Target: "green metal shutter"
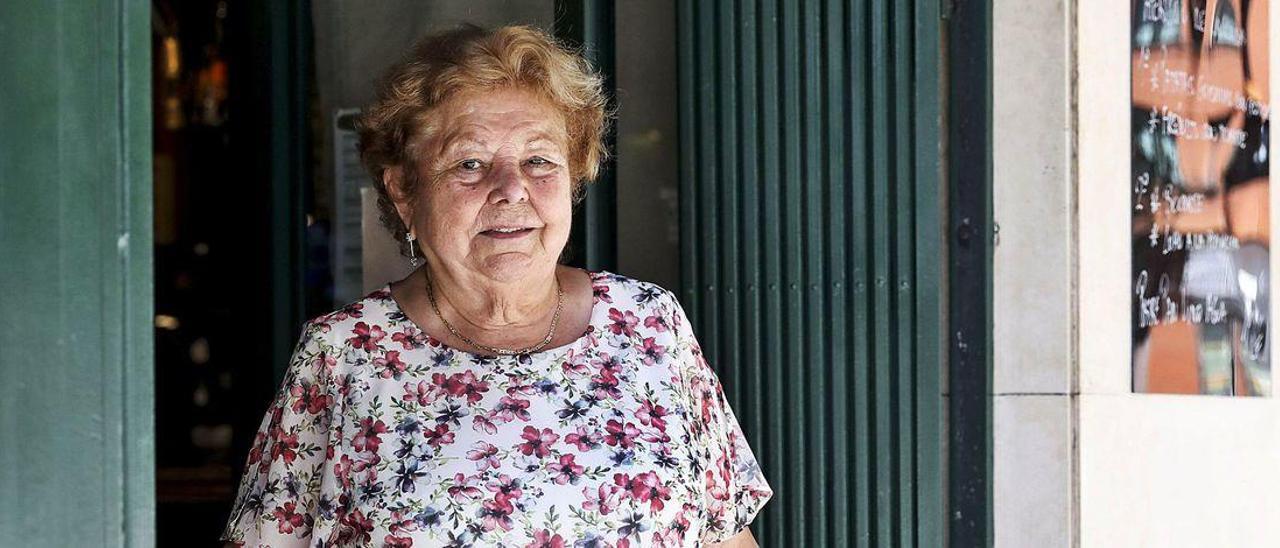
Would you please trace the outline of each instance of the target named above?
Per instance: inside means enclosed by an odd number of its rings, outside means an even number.
[[[752,528],[764,546],[940,546],[943,542],[943,477],[940,374],[943,357],[939,76],[939,14],[934,0],[680,2],[678,16],[683,300],[776,495]]]
[[[0,145],[0,368],[0,546],[154,546],[152,226],[149,3],[140,0],[61,2],[5,2],[0,8]]]

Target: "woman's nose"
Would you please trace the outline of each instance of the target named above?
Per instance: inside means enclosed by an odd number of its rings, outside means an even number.
[[[492,172],[493,184],[490,195],[490,202],[495,204],[504,202],[515,203],[527,201],[528,195],[525,174],[519,169],[518,162],[510,161],[496,162]]]

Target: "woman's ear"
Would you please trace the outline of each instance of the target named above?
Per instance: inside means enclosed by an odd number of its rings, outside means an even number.
[[[411,227],[412,212],[411,199],[406,191],[403,166],[392,166],[383,171],[383,184],[396,209],[399,216],[404,226]]]

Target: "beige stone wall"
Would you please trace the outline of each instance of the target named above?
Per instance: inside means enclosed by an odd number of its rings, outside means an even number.
[[[994,6],[994,198],[1001,239],[995,250],[994,456],[995,536],[997,546],[1272,546],[1280,544],[1280,405],[1276,399],[1131,394],[1129,198],[1129,4],[1110,0],[1023,2],[1004,0]],[[1280,29],[1277,10],[1271,10],[1271,29]]]
[[[994,450],[993,475],[995,538],[996,546],[1069,546],[1073,537],[1074,384],[1073,257],[1074,228],[1073,123],[1071,104],[1072,49],[1069,4],[1058,1],[998,0],[993,6],[993,184],[994,216],[999,228],[993,268],[993,333],[994,339],[993,404]]]

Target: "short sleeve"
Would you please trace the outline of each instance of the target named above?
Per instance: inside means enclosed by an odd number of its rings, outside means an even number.
[[[696,470],[700,473],[705,504],[705,518],[701,540],[705,545],[726,541],[747,527],[773,494],[729,404],[717,376],[705,359],[685,313],[672,294],[673,326],[682,355],[680,360],[681,374],[687,392]]]
[[[283,380],[257,431],[228,521],[220,539],[254,547],[263,546],[276,548],[308,545],[320,503],[319,496],[322,474],[328,448],[332,396],[329,390],[328,374],[334,361],[331,348],[322,337],[328,325],[313,320],[305,325],[292,354]]]

